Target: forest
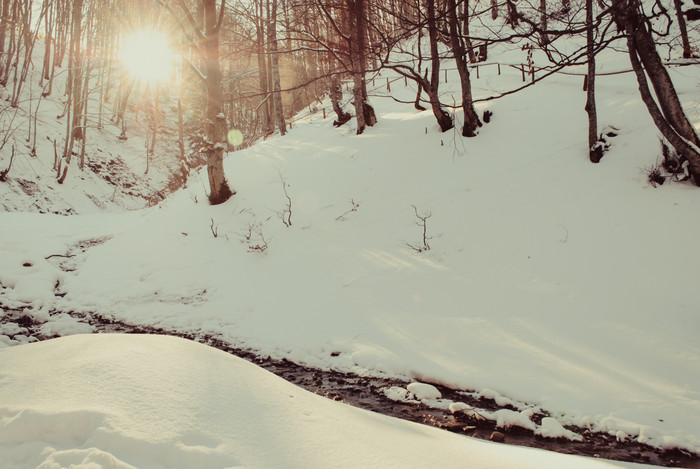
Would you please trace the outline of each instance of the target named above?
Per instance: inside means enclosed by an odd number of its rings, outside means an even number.
[[[166,469],[255,467],[636,468],[667,467],[700,468],[700,317],[697,306],[700,253],[693,249],[700,229],[700,0],[0,0],[0,468]]]
[[[514,44],[525,52],[522,64],[505,63],[531,78],[520,87],[475,101],[493,100],[531,86],[568,66],[587,64],[585,83],[590,160],[598,163],[606,146],[597,124],[595,90],[595,56],[623,37],[641,96],[660,133],[671,149],[665,163],[672,175],[700,176],[697,134],[687,118],[662,60],[663,49],[680,51],[683,60],[698,56],[688,36],[688,22],[700,16],[700,7],[675,1],[530,1],[435,1],[312,0],[207,1],[51,0],[3,0],[0,18],[0,79],[8,104],[2,108],[2,149],[13,138],[20,121],[28,120],[31,155],[36,154],[37,116],[43,99],[56,95],[65,105],[58,119],[65,123],[65,137],[54,140],[56,179],[64,181],[74,155],[81,170],[85,167],[86,145],[92,132],[117,127],[120,139],[128,139],[130,121],[145,126],[145,159],[152,159],[161,133],[175,133],[180,172],[172,168],[169,191],[183,184],[191,168],[207,164],[211,203],[222,203],[234,193],[224,176],[221,162],[225,152],[246,147],[275,133],[283,136],[300,110],[316,108],[329,95],[338,127],[355,117],[357,135],[378,120],[369,102],[367,83],[388,72],[416,86],[415,108],[430,109],[443,133],[454,127],[453,111],[461,111],[460,130],[463,137],[474,137],[485,119],[475,112],[471,81],[481,66],[502,65],[491,51],[499,44]],[[441,67],[458,70],[460,90],[459,102],[446,102],[440,95]],[[27,81],[38,81],[40,96],[27,96]],[[534,50],[545,55],[548,63],[535,66],[531,58]]]

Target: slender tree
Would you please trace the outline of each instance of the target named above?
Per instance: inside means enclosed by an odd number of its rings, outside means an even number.
[[[476,129],[482,125],[482,124],[474,108],[470,75],[467,64],[466,52],[460,36],[460,30],[457,18],[457,8],[455,0],[447,0],[446,4],[452,53],[455,59],[460,80],[464,121],[462,132],[463,137],[472,137],[476,136]]]
[[[612,0],[612,14],[619,27],[626,33],[629,58],[637,80],[641,97],[658,129],[680,155],[688,161],[690,171],[696,185],[700,185],[700,141],[694,129],[687,119],[671,79],[656,50],[651,31],[651,26],[648,19],[643,13],[639,0]],[[652,84],[656,99],[649,89],[648,82]]]
[[[586,86],[587,98],[585,106],[585,110],[588,116],[588,139],[589,157],[592,163],[598,163],[602,157],[603,149],[599,146],[595,146],[598,139],[597,122],[597,114],[595,96],[595,80],[596,74],[595,51],[593,12],[593,0],[586,0],[586,27],[587,49],[587,67]]]

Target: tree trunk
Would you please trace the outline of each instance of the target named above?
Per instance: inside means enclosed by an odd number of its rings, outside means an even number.
[[[603,148],[595,145],[598,141],[597,120],[597,114],[595,96],[595,83],[596,71],[594,43],[593,18],[593,7],[592,0],[586,0],[587,51],[587,60],[588,72],[586,82],[586,86],[587,98],[585,106],[585,110],[588,116],[588,145],[590,162],[598,163],[602,157]]]
[[[9,79],[9,75],[12,68],[13,57],[15,52],[15,48],[18,47],[16,43],[16,27],[10,27],[10,39],[6,54],[6,62],[3,71],[3,75],[0,84],[4,87],[6,86]],[[13,3],[10,8],[12,16],[12,19],[8,21],[13,25],[15,25],[17,21],[17,9],[18,5],[17,3]]]
[[[549,37],[546,32],[548,25],[547,0],[540,0],[540,24],[541,34],[540,32],[541,40],[541,45],[549,45],[550,41]]]
[[[659,56],[647,24],[647,20],[640,11],[640,5],[639,0],[614,0],[612,12],[614,18],[618,25],[622,26],[631,40],[627,42],[633,46],[635,55],[640,59],[647,76],[653,87],[658,100],[658,104],[665,118],[678,134],[696,145],[700,146],[700,140],[686,116],[669,75]]]
[[[435,14],[435,0],[427,0],[427,24],[431,55],[431,77],[429,83],[424,83],[424,88],[429,97],[429,100],[434,114],[437,120],[442,132],[444,132],[454,127],[453,119],[447,112],[442,109],[438,94],[439,86],[440,56],[439,58],[437,30]]]
[[[182,104],[181,99],[178,98],[178,146],[181,168],[181,172],[183,184],[186,182],[188,174],[188,170],[185,152],[184,137],[184,124],[183,117]]]
[[[683,58],[692,58],[692,53],[688,37],[687,28],[685,20],[682,9],[682,4],[681,0],[674,0],[674,4],[676,12],[676,16],[678,23],[681,36],[683,51]]]
[[[688,163],[690,172],[696,185],[700,185],[700,152],[697,135],[685,116],[670,78],[658,55],[644,18],[640,11],[639,0],[614,0],[612,10],[613,20],[626,32],[629,58],[637,81],[641,97],[656,126],[663,136]],[[647,79],[651,82],[656,94],[657,103],[649,88]]]
[[[695,184],[700,186],[700,148],[679,134],[670,124],[662,113],[652,95],[647,83],[647,76],[639,60],[633,38],[628,36],[627,40],[628,44],[628,51],[633,70],[637,79],[641,97],[647,108],[655,124],[665,139],[673,146],[675,150],[687,160],[689,164],[689,169]]]
[[[257,57],[260,89],[263,99],[259,107],[262,108],[262,132],[265,137],[272,133],[272,122],[270,114],[270,108],[268,102],[269,98],[268,75],[268,70],[266,57],[264,47],[265,41],[263,7],[262,0],[259,0],[260,7],[258,17],[256,21],[257,45]]]
[[[205,151],[210,189],[209,200],[212,205],[223,203],[235,194],[230,188],[226,180],[223,164],[223,155],[226,144],[227,124],[222,108],[223,102],[223,95],[221,85],[221,75],[219,45],[219,34],[224,16],[225,0],[222,0],[220,16],[217,15],[215,0],[202,0],[205,19],[204,55],[207,97],[206,114],[206,135],[208,143]]]
[[[71,97],[73,106],[72,127],[72,137],[79,140],[83,138],[83,133],[81,125],[84,103],[82,99],[82,93],[83,75],[81,51],[82,19],[82,12],[83,0],[73,0],[72,21],[71,50],[70,65],[72,69],[72,74]]]
[[[7,27],[10,20],[10,0],[2,0],[2,15],[0,19],[0,65],[4,56],[5,50],[5,42]],[[0,68],[0,73],[2,72],[2,68]]]
[[[473,45],[471,41],[469,25],[470,21],[469,0],[464,0],[463,7],[463,32],[465,44],[470,63],[475,63],[477,60]]]
[[[350,32],[350,58],[352,70],[354,104],[357,122],[357,135],[362,134],[367,126],[373,126],[376,122],[376,117],[373,109],[367,101],[367,95],[365,78],[366,70],[366,55],[365,38],[367,33],[366,28],[366,17],[365,0],[346,0],[346,4],[348,9],[348,20]]]
[[[271,14],[268,26],[268,44],[271,63],[272,93],[273,105],[276,124],[281,135],[284,136],[286,133],[286,127],[282,104],[280,78],[279,64],[278,45],[276,30],[277,26],[277,0],[272,0]]]
[[[53,12],[55,7],[54,7],[53,3],[49,6],[49,10],[45,26],[45,32],[46,36],[45,41],[45,45],[42,74],[42,78],[48,80],[50,79],[51,52],[51,48],[53,41]]]
[[[463,137],[472,137],[476,136],[476,129],[482,125],[473,105],[473,101],[470,77],[466,59],[466,53],[460,39],[459,29],[456,11],[456,4],[455,0],[447,0],[447,13],[452,51],[460,78],[462,97],[462,105],[464,116],[464,123],[462,133]]]
[[[339,76],[335,74],[331,77],[330,92],[330,97],[333,109],[336,114],[338,120],[334,121],[334,126],[341,126],[351,119],[351,115],[343,111],[340,103],[342,99],[342,89]]]

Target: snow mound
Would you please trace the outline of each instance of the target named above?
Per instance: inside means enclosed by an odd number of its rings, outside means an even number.
[[[576,441],[582,441],[583,437],[580,435],[564,428],[560,422],[554,418],[550,417],[546,417],[542,419],[541,426],[536,429],[535,433],[546,438],[563,438]]]
[[[0,350],[0,467],[7,469],[50,468],[131,469],[135,468],[216,469],[239,467],[446,467],[464,467],[465,461],[473,468],[606,468],[642,466],[572,456],[475,440],[436,429],[364,411],[309,393],[248,362],[201,344],[169,336],[99,334],[72,336]]]
[[[421,383],[415,382],[417,383],[410,383],[407,387],[408,392],[413,395],[415,399],[419,400],[428,399],[441,399],[442,396],[439,390],[434,386],[429,384]]]

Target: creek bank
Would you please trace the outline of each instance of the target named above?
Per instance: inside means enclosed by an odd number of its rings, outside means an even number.
[[[581,442],[562,438],[546,438],[519,426],[499,427],[495,421],[478,417],[478,412],[452,412],[449,408],[431,405],[429,399],[421,401],[415,399],[399,400],[390,398],[386,390],[406,388],[411,382],[394,378],[362,376],[330,370],[322,370],[302,366],[285,359],[279,360],[258,356],[252,351],[234,347],[219,338],[210,335],[168,330],[162,328],[129,324],[94,314],[88,315],[73,314],[73,318],[81,325],[96,333],[117,333],[173,335],[206,344],[250,361],[294,384],[317,394],[361,408],[402,419],[433,426],[466,436],[570,454],[662,466],[700,469],[700,456],[680,449],[662,450],[633,441],[619,441],[615,436],[579,427],[565,427],[581,436]],[[0,339],[7,337],[12,345],[52,338],[51,332],[20,310],[5,309],[0,312]],[[467,404],[469,408],[491,413],[505,409],[513,411],[519,410],[510,405],[500,405],[493,399],[431,383],[444,400]],[[539,425],[549,415],[535,407],[530,420]]]

